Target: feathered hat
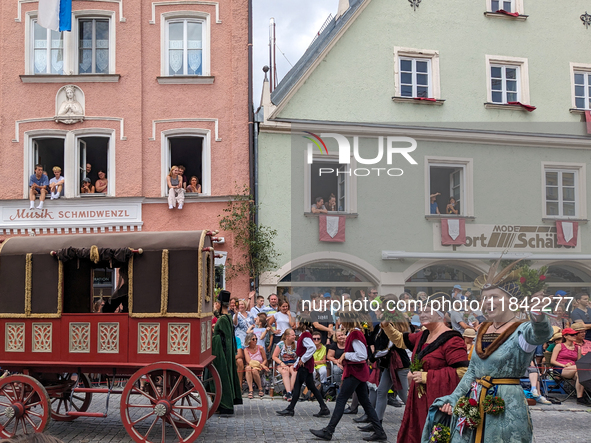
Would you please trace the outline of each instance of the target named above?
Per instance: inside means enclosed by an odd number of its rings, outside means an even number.
[[[515,261],[497,273],[502,257],[501,257],[491,266],[487,274],[484,274],[476,278],[474,285],[483,291],[488,289],[492,289],[496,288],[500,289],[511,297],[523,298],[523,294],[518,283],[517,282],[520,276],[520,271],[514,269],[515,267],[522,259]]]
[[[310,329],[313,327],[313,323],[310,316],[306,316],[298,315],[296,318],[299,327],[305,327],[306,329]]]

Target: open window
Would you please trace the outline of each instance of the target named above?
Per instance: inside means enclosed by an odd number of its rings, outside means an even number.
[[[77,142],[78,144],[79,162],[79,174],[78,195],[83,196],[102,196],[110,194],[110,190],[109,179],[110,175],[109,164],[109,149],[110,137],[93,136],[89,137],[79,137]],[[95,189],[95,193],[89,193],[81,191],[86,178],[90,179],[90,183]]]
[[[168,137],[169,153],[169,163],[167,169],[168,172],[173,165],[178,167],[183,166],[185,169],[184,176],[186,181],[186,185],[190,185],[193,177],[197,177],[197,184],[201,186],[201,192],[205,191],[203,181],[204,176],[203,172],[204,160],[204,137],[196,136],[178,136],[178,137]],[[196,197],[202,194],[197,192],[186,192],[185,197]]]
[[[334,211],[345,212],[349,212],[347,191],[348,187],[349,170],[348,165],[340,164],[336,161],[328,160],[319,160],[315,159],[313,164],[310,165],[311,170],[310,197],[310,206],[306,212],[311,212],[311,207],[316,204],[317,198],[323,198],[323,204],[327,210],[331,211],[331,198],[334,198]]]
[[[425,172],[426,198],[425,213],[430,216],[437,215],[437,208],[441,215],[445,215],[469,217],[474,216],[473,189],[473,159],[467,158],[426,157]],[[447,208],[452,198],[456,201],[454,208],[457,212]]]
[[[96,268],[92,270],[92,295],[93,305],[92,312],[100,312],[104,302],[109,300],[116,288],[116,269],[104,268]]]
[[[33,146],[33,163],[30,167],[31,171],[33,171],[36,164],[41,164],[45,173],[47,173],[49,179],[53,178],[52,168],[56,166],[60,167],[62,171],[62,176],[65,176],[66,172],[64,165],[64,138],[36,138],[32,140]]]

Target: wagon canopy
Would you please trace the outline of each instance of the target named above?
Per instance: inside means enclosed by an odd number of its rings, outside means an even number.
[[[200,317],[211,315],[214,274],[214,257],[211,236],[205,231],[178,232],[58,235],[54,236],[10,238],[0,245],[0,317],[38,317],[43,318],[60,317],[61,313],[92,312],[93,286],[94,271],[98,268],[118,268],[120,278],[125,280],[124,288],[129,298],[129,312],[132,317],[154,317],[167,316]],[[58,254],[51,255],[52,250]]]

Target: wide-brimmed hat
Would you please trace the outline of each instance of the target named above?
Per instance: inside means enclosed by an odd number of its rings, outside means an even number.
[[[550,340],[548,341],[554,341],[559,339],[562,338],[562,333],[560,328],[556,326],[552,326],[553,332],[553,334]]]
[[[464,330],[463,337],[471,338],[475,338],[476,336],[476,330],[472,328],[467,328]]]
[[[583,332],[587,330],[587,328],[585,324],[581,322],[576,322],[571,325],[571,328],[577,332]]]

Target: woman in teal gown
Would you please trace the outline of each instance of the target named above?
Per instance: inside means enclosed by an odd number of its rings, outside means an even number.
[[[444,413],[451,414],[459,398],[465,396],[469,398],[473,386],[476,391],[476,399],[480,402],[481,396],[490,395],[501,397],[505,403],[505,411],[499,415],[485,414],[480,405],[481,425],[474,429],[464,426],[462,433],[458,427],[458,416],[451,415],[451,443],[528,443],[532,441],[533,429],[526,398],[518,381],[529,365],[536,347],[548,341],[553,333],[550,323],[544,314],[530,314],[532,320],[525,322],[519,321],[508,307],[512,296],[522,301],[523,295],[515,280],[519,277],[518,273],[501,272],[497,278],[493,275],[497,268],[494,264],[488,276],[481,277],[474,283],[481,288],[488,321],[482,324],[479,330],[467,371],[452,394],[435,400],[430,409],[430,413],[424,428],[422,442],[427,443],[433,427],[438,421],[435,417]]]

